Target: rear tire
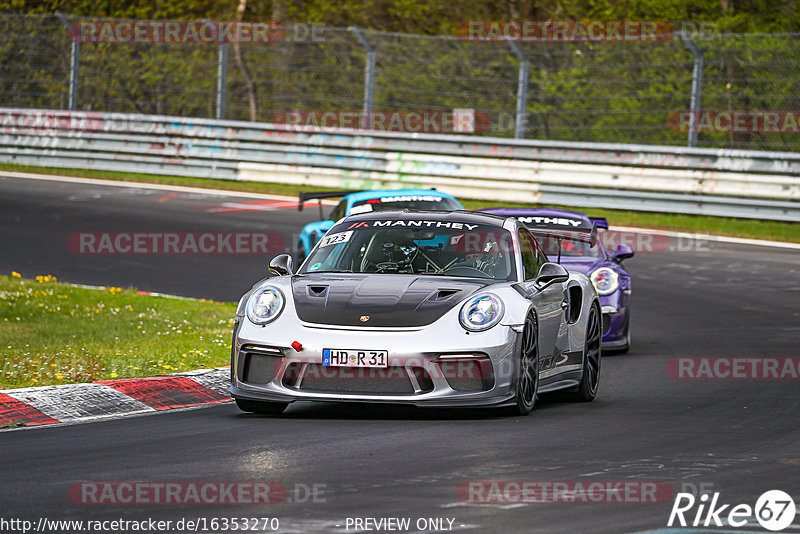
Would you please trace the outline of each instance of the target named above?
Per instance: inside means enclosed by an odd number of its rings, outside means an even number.
[[[285,410],[289,403],[266,401],[254,401],[242,399],[235,399],[236,403],[240,410],[251,413],[271,415],[279,415]]]
[[[591,402],[596,396],[599,384],[599,378],[602,348],[601,347],[602,330],[599,307],[595,304],[592,304],[587,323],[587,331],[585,340],[583,360],[583,375],[577,390],[568,392],[568,399],[579,402]]]
[[[535,316],[530,313],[525,320],[519,357],[515,401],[515,406],[510,407],[508,411],[509,415],[526,416],[531,412],[535,405],[538,396],[539,376],[538,329]]]

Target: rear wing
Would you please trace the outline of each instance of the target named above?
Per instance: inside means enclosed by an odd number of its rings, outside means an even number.
[[[536,236],[542,236],[564,240],[578,241],[588,243],[593,247],[598,241],[598,225],[593,223],[591,229],[559,230],[536,226],[527,228]]]
[[[608,230],[609,226],[608,225],[607,219],[602,217],[590,217],[590,221],[591,221],[595,224],[597,228],[602,229]]]
[[[590,247],[594,247],[599,241],[598,234],[598,227],[596,223],[592,222],[591,230],[582,229],[568,230],[556,230],[543,227],[528,228],[537,238],[541,242],[542,239],[553,239],[557,241],[557,245],[558,255],[556,263],[561,264],[561,241],[575,241],[588,244]]]
[[[579,217],[571,217],[558,214],[549,215],[543,214],[527,214],[521,213],[514,216],[520,224],[525,225],[532,233],[567,240],[575,240],[595,244],[598,236],[598,220],[583,216]]]
[[[298,211],[303,211],[304,203],[308,200],[342,197],[360,191],[350,190],[348,191],[336,191],[314,192],[300,192],[299,195]]]

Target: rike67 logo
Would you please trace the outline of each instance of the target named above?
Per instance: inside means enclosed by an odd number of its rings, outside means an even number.
[[[676,526],[709,527],[741,527],[754,525],[753,517],[762,528],[771,531],[781,531],[792,525],[796,515],[795,503],[791,496],[780,490],[771,490],[762,494],[757,500],[754,508],[747,504],[723,504],[719,502],[720,492],[715,492],[710,498],[708,494],[702,494],[698,499],[692,493],[677,493],[672,509],[667,526],[671,527],[677,522]]]

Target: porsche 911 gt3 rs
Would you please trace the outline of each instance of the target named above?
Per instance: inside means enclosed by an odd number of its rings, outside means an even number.
[[[297,400],[393,403],[433,407],[503,407],[523,416],[531,411],[540,393],[564,389],[577,400],[592,401],[598,391],[601,356],[601,312],[597,292],[588,277],[550,262],[529,230],[515,218],[461,211],[402,211],[361,213],[339,220],[317,243],[295,275],[290,255],[277,256],[269,265],[274,276],[261,281],[241,298],[236,314],[232,352],[232,396],[243,411],[276,414]]]

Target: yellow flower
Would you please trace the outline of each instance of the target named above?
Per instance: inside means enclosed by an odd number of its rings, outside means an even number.
[[[110,373],[111,378],[117,378],[118,374],[115,372],[111,372],[113,373]]]
[[[21,274],[15,271],[12,271],[11,276],[13,277],[20,278],[22,277]]]

